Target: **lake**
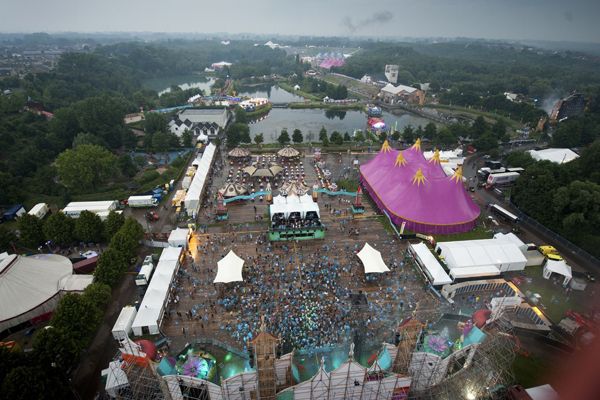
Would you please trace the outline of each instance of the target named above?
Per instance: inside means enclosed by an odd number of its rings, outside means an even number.
[[[260,133],[264,134],[265,143],[274,143],[285,126],[291,136],[294,129],[300,129],[304,136],[305,141],[308,141],[307,134],[311,133],[313,136],[312,141],[317,141],[320,130],[324,126],[329,135],[334,131],[351,133],[356,129],[366,129],[367,115],[360,111],[337,111],[321,109],[288,109],[274,108],[269,112],[268,117],[249,124],[251,138]],[[203,89],[210,93],[210,87],[216,78],[202,75],[183,75],[171,77],[147,80],[143,82],[144,86],[159,91],[159,94],[169,92],[171,85],[175,84],[186,90],[194,87]],[[237,96],[260,97],[265,98],[274,103],[301,102],[305,99],[296,94],[285,91],[276,85],[268,84],[261,84],[249,86],[242,86]],[[430,120],[409,114],[398,116],[383,111],[383,117],[387,126],[396,126],[400,131],[410,124],[415,128],[419,125],[425,126]]]
[[[159,95],[169,92],[171,85],[179,85],[183,91],[192,88],[199,88],[206,91],[209,94],[211,90],[211,86],[217,78],[215,77],[195,74],[193,75],[184,75],[169,77],[149,79],[142,82],[142,85],[149,88],[157,91]]]
[[[279,86],[270,84],[263,84],[265,85],[247,86],[242,86],[240,92],[235,94],[239,96],[243,96],[263,98],[267,98],[270,102],[275,103],[298,102],[304,101],[304,98],[296,94],[288,92],[280,88]]]
[[[251,138],[260,133],[264,134],[265,143],[274,143],[284,127],[288,130],[290,137],[294,129],[300,129],[304,136],[304,140],[308,141],[307,134],[312,133],[312,141],[317,141],[320,130],[324,126],[329,135],[335,130],[343,134],[347,132],[352,134],[355,129],[366,129],[367,115],[361,111],[338,111],[318,109],[290,109],[274,108],[269,112],[268,117],[249,125]],[[400,131],[409,124],[416,128],[419,125],[425,126],[430,120],[409,114],[398,116],[383,111],[383,117],[387,126],[397,126]]]

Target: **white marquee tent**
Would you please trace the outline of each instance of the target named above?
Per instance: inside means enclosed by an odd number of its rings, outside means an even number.
[[[419,267],[427,277],[430,283],[435,286],[452,283],[452,279],[448,275],[436,258],[424,243],[412,244],[409,243],[409,251],[414,255]]]
[[[320,217],[320,212],[318,204],[312,200],[311,196],[307,194],[302,196],[292,195],[284,196],[280,195],[273,197],[273,203],[270,207],[270,216],[272,221],[274,214],[284,214],[285,218],[289,217],[292,212],[299,212],[302,218],[304,218],[308,212],[314,211]]]
[[[501,272],[510,271],[522,271],[527,264],[527,260],[517,245],[509,241],[502,239],[484,239],[480,240],[449,242],[439,242],[436,246],[436,252],[442,255],[446,261],[450,270],[458,268],[494,266]]]
[[[548,259],[545,264],[543,270],[543,277],[548,280],[552,274],[552,273],[556,273],[565,277],[563,284],[567,285],[572,278],[572,271],[570,266],[568,266],[564,260],[559,261],[553,260]]]
[[[85,275],[73,275],[73,267],[71,262],[68,258],[58,255],[42,254],[26,257],[4,253],[0,255],[0,332],[18,325],[31,319],[55,310],[58,302],[64,292],[80,292],[94,280],[93,276]]]
[[[498,233],[494,234],[493,238],[496,239],[506,240],[511,242],[517,245],[521,251],[527,251],[529,247],[529,245],[524,243],[521,239],[514,234],[515,233],[509,232],[511,233]]]
[[[173,247],[169,246],[163,250],[152,279],[147,289],[132,327],[133,332],[135,336],[140,336],[146,332],[152,334],[158,334],[159,320],[162,318],[169,294],[169,290],[179,266],[179,259],[182,251],[182,247]]]
[[[366,273],[377,273],[390,272],[389,268],[385,265],[380,252],[376,250],[367,243],[365,242],[363,249],[356,254],[361,260],[363,264]]]
[[[222,260],[218,261],[218,270],[217,275],[214,281],[216,283],[223,283],[236,282],[243,281],[242,272],[244,261],[231,250]]]
[[[538,161],[547,160],[557,163],[562,164],[573,160],[579,157],[579,155],[571,150],[566,148],[548,148],[550,149],[538,150],[530,150],[529,152],[534,159]]]
[[[170,246],[175,247],[182,247],[187,248],[187,239],[189,232],[189,228],[178,228],[173,230],[168,238],[168,242]]]
[[[214,158],[216,154],[216,146],[211,142],[206,148],[201,159],[200,160],[196,159],[192,164],[197,166],[197,170],[191,183],[185,198],[185,207],[188,215],[190,216],[197,215],[200,209],[202,193],[209,179],[208,175]]]

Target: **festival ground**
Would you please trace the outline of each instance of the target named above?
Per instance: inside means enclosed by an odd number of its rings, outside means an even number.
[[[191,257],[187,256],[174,286],[180,302],[171,302],[161,328],[171,341],[173,348],[181,348],[192,339],[200,337],[212,338],[241,350],[246,346],[245,339],[258,329],[261,314],[266,317],[270,331],[283,336],[286,346],[310,349],[351,342],[355,331],[360,331],[368,341],[381,343],[384,339],[392,339],[397,323],[412,312],[418,301],[421,319],[435,321],[439,317],[437,297],[426,292],[422,279],[416,275],[412,264],[405,260],[407,242],[401,244],[385,231],[368,202],[364,199],[365,213],[354,219],[347,210],[355,198],[319,195],[322,222],[328,229],[323,240],[271,243],[264,240],[268,229],[265,202],[256,201],[245,204],[228,204],[229,219],[193,237],[190,243]],[[244,282],[225,285],[211,283],[216,275],[217,263],[230,249],[245,260]],[[369,274],[369,281],[356,254],[366,242],[378,249],[391,272],[383,274]],[[346,168],[356,156],[361,163],[372,158],[372,154],[356,155],[325,155],[326,167],[336,179],[343,173],[355,179],[358,172]],[[230,165],[225,165],[225,170],[215,174],[208,190],[213,194],[227,181]],[[306,183],[311,187],[316,178],[315,170],[308,157],[303,159]],[[347,294],[367,294],[368,305],[360,307],[352,304]],[[349,234],[351,228],[356,228],[360,234]],[[198,219],[199,224],[208,217],[200,215]],[[338,215],[330,210],[340,210]]]

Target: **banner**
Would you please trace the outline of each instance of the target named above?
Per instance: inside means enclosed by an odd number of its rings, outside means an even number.
[[[401,226],[400,234],[401,236],[404,232],[405,227],[406,223],[406,221],[404,221]]]

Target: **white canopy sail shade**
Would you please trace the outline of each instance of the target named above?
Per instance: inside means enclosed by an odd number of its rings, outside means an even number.
[[[218,271],[214,283],[226,283],[243,281],[242,272],[244,261],[231,250],[222,260],[218,262]]]
[[[381,273],[390,271],[388,267],[385,264],[379,251],[376,250],[367,243],[365,241],[365,245],[361,251],[356,254],[361,260],[364,266],[365,273]]]

